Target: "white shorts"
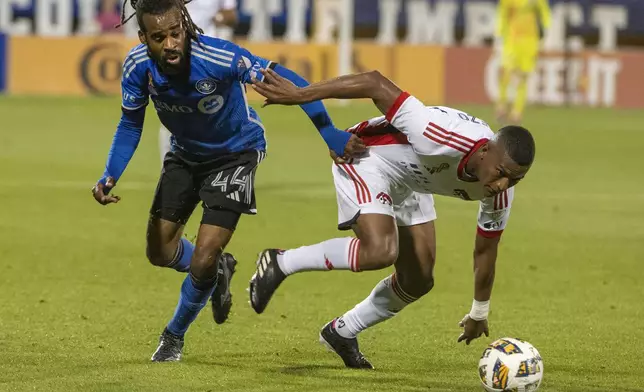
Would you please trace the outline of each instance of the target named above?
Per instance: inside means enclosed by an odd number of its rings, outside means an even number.
[[[350,229],[361,214],[382,214],[394,217],[398,226],[411,226],[429,222],[436,219],[433,196],[429,194],[419,193],[412,190],[404,184],[399,184],[388,174],[393,168],[376,154],[369,154],[369,156],[356,160],[351,164],[333,165],[333,173],[336,190],[338,206],[338,229],[343,230]]]

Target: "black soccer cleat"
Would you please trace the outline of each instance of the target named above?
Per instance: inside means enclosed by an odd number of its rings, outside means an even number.
[[[320,333],[319,338],[320,343],[327,347],[331,351],[335,352],[343,361],[346,367],[357,369],[374,369],[372,365],[359,350],[358,342],[356,338],[350,339],[345,338],[338,334],[334,327],[335,319],[323,327]]]
[[[154,362],[169,362],[180,361],[184,344],[184,339],[171,333],[165,328],[159,339],[159,346],[150,359]]]
[[[280,268],[277,261],[277,256],[280,250],[276,249],[266,249],[260,253],[257,263],[257,268],[256,272],[252,277],[250,283],[250,301],[252,306],[256,313],[261,314],[267,306],[273,294],[286,277],[286,275]]]
[[[219,261],[217,283],[214,291],[211,297],[211,304],[214,321],[218,324],[222,324],[227,320],[232,306],[232,295],[230,291],[231,280],[234,273],[237,262],[231,253],[223,253]]]

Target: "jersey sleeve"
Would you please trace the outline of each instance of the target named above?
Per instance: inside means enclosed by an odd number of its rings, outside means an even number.
[[[149,60],[146,51],[141,52],[136,49],[129,53],[124,62],[123,67],[121,84],[122,94],[122,105],[123,109],[129,110],[133,111],[144,107],[149,103],[149,96],[147,86],[145,66],[141,64]]]
[[[493,197],[489,197],[482,200],[479,207],[477,232],[484,237],[491,238],[500,236],[506,227],[509,219],[511,207],[514,195],[514,189],[513,187]]]
[[[235,45],[234,56],[232,66],[233,77],[243,83],[251,84],[253,79],[263,80],[263,75],[260,71],[260,69],[266,69],[276,63],[255,55],[254,55],[244,48]]]

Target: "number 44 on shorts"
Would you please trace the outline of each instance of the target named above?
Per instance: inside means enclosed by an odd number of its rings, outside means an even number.
[[[244,172],[245,166],[241,166],[236,168],[235,172],[231,175],[226,175],[224,178],[224,172],[219,172],[210,185],[214,188],[220,188],[222,193],[227,194],[226,197],[238,201],[243,201],[250,204],[251,193],[250,190],[250,176],[240,174]]]

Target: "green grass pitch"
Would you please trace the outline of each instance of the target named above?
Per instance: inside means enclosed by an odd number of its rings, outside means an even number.
[[[147,215],[159,172],[157,141],[158,119],[150,109],[142,143],[117,189],[122,202],[103,208],[92,199],[90,189],[100,175],[120,112],[118,100],[110,98],[80,99],[0,98],[0,391],[478,391],[477,363],[484,346],[496,338],[507,336],[526,338],[539,349],[545,360],[543,391],[644,391],[644,272],[644,184],[640,166],[644,129],[644,112],[603,110],[531,108],[525,121],[537,139],[537,158],[533,170],[518,188],[510,224],[502,241],[490,320],[492,335],[467,346],[455,343],[459,334],[458,322],[469,309],[472,296],[471,255],[474,237],[477,203],[437,197],[438,254],[435,290],[395,318],[361,334],[361,348],[378,369],[373,372],[343,370],[338,359],[317,344],[319,327],[359,302],[388,271],[354,274],[347,272],[310,273],[293,276],[279,290],[265,314],[257,316],[248,305],[246,290],[257,252],[266,247],[294,247],[344,235],[336,231],[336,207],[327,149],[300,109],[273,107],[259,110],[268,128],[269,154],[257,173],[258,216],[244,217],[229,249],[241,261],[233,283],[234,305],[230,321],[221,327],[213,323],[208,305],[187,334],[184,362],[176,364],[150,364],[159,334],[176,306],[182,274],[153,267],[145,260],[144,244]],[[367,102],[330,109],[338,127],[349,126],[377,113]],[[489,107],[464,107],[473,115],[491,120]],[[187,228],[194,235],[197,218]]]

